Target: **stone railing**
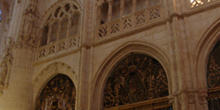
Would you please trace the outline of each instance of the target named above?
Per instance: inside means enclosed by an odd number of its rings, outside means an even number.
[[[144,9],[123,17],[113,21],[102,24],[98,26],[96,32],[97,30],[96,39],[94,40],[99,41],[109,36],[115,36],[113,35],[118,34],[125,33],[127,31],[129,31],[138,27],[144,26],[145,25],[149,25],[147,24],[151,23],[156,20],[160,20],[164,15],[164,8],[162,4],[156,6]]]
[[[43,58],[49,56],[51,56],[66,52],[73,50],[78,48],[79,46],[78,41],[79,43],[79,35],[77,35],[75,36],[66,38],[50,44],[43,46],[38,48],[37,52],[38,56],[37,54],[37,59]]]
[[[193,8],[203,5],[207,5],[205,4],[211,3],[215,1],[220,1],[220,0],[189,0],[190,6],[192,8]]]

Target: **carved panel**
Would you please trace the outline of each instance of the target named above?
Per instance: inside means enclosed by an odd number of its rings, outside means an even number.
[[[42,91],[39,98],[38,97],[37,103],[36,110],[74,110],[75,106],[75,104],[76,90],[74,85],[72,81],[67,76],[59,74],[60,75],[58,75],[49,81]]]
[[[159,62],[153,58],[145,55],[139,54],[131,54],[120,62],[114,69],[108,79],[104,90],[104,107],[106,108],[133,103],[152,99],[161,97],[168,96],[168,84],[165,72],[163,68]]]
[[[155,19],[160,18],[161,14],[160,13],[160,7],[157,6],[149,9],[149,14],[150,20],[151,20]]]
[[[133,17],[129,16],[123,19],[123,29],[128,29],[132,27],[132,18]]]
[[[111,34],[119,32],[119,28],[120,30],[119,26],[120,22],[118,21],[116,21],[112,23],[111,26]]]

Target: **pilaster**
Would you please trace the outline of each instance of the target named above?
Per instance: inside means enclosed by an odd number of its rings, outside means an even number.
[[[88,110],[89,106],[89,93],[90,75],[90,55],[91,49],[89,45],[91,44],[91,38],[92,34],[91,33],[93,29],[92,28],[90,24],[92,24],[92,19],[88,19],[91,18],[92,18],[93,10],[90,9],[92,9],[93,1],[84,1],[84,5],[83,14],[82,18],[84,18],[82,22],[83,22],[84,26],[82,30],[81,31],[81,35],[80,58],[80,67],[79,80],[78,84],[79,84],[77,92],[77,106],[76,110]]]
[[[196,96],[195,88],[193,84],[192,74],[189,51],[187,36],[185,26],[185,17],[181,15],[184,7],[180,7],[186,4],[179,0],[175,0],[172,2],[173,8],[169,11],[172,13],[169,13],[171,17],[170,25],[171,27],[171,39],[170,43],[172,43],[171,46],[171,51],[173,51],[174,58],[173,56],[172,60],[175,62],[172,62],[174,67],[172,68],[176,68],[173,74],[174,75],[178,78],[177,79],[178,86],[174,94],[173,94],[175,98],[174,105],[176,109],[181,110],[193,110],[197,109],[196,106]]]

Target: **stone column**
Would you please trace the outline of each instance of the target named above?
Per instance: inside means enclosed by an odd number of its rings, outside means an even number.
[[[80,47],[80,66],[79,71],[80,69],[78,86],[77,95],[77,106],[76,110],[89,110],[89,96],[90,72],[90,55],[91,49],[89,44],[91,43],[91,38],[92,34],[91,34],[93,31],[92,26],[94,25],[84,25],[83,29],[82,27],[81,37],[80,35],[81,40]],[[89,1],[84,1],[85,10],[81,13],[84,13],[84,18],[92,18],[93,14],[92,10],[91,10],[93,5],[93,1],[91,0],[87,0]],[[92,19],[84,19],[82,24],[92,24]]]
[[[32,67],[35,57],[35,45],[36,21],[36,10],[33,10],[34,5],[33,4],[29,4],[29,5],[26,9],[26,5],[31,2],[31,3],[35,3],[37,1],[33,0],[32,1],[26,0],[24,0],[20,2],[16,1],[14,10],[15,10],[12,17],[12,23],[10,29],[12,33],[11,34],[11,35],[15,35],[10,41],[8,46],[11,52],[9,52],[10,55],[6,54],[6,56],[10,56],[10,60],[8,61],[12,62],[10,66],[5,66],[11,68],[7,69],[8,70],[3,72],[6,73],[6,79],[4,85],[3,95],[0,98],[0,109],[3,110],[33,110],[33,98],[32,73],[33,65]]]
[[[132,13],[136,12],[137,2],[137,0],[132,0]]]
[[[124,0],[120,0],[120,18],[123,18],[124,12]]]
[[[124,0],[120,0],[120,26],[119,24],[120,28],[119,26],[120,29],[118,30],[122,31],[123,29],[123,22],[124,8]]]
[[[112,19],[112,9],[113,1],[112,0],[108,0],[108,6],[109,4],[108,13],[108,21],[109,23]]]
[[[173,72],[177,74],[176,75],[178,83],[177,90],[175,94],[178,101],[178,104],[174,106],[176,106],[181,110],[196,110],[196,100],[195,102],[196,93],[192,78],[192,64],[190,61],[189,48],[187,44],[188,44],[187,34],[185,30],[185,16],[181,16],[182,10],[180,6],[185,5],[179,0],[175,0],[173,1],[169,1],[174,7],[169,11],[171,11],[173,15],[170,15],[172,20],[171,20],[170,24],[172,30],[171,33],[171,40],[173,47],[172,45],[172,50],[174,54],[173,60],[175,65],[174,68],[177,69]]]
[[[50,40],[52,31],[52,26],[54,25],[49,24],[48,29],[49,27],[47,37],[47,44],[50,44]]]
[[[136,25],[136,21],[135,14],[134,14],[136,11],[137,4],[137,0],[132,0],[132,23],[134,27]]]

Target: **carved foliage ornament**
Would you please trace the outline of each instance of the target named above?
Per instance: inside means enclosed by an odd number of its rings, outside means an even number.
[[[133,103],[152,99],[161,97],[168,96],[168,84],[165,72],[163,68],[159,62],[153,58],[145,55],[139,54],[131,54],[119,63],[114,69],[108,79],[104,90],[104,107],[106,108]]]
[[[75,109],[75,105],[76,91],[75,87],[72,81],[67,76],[59,74],[60,75],[58,75],[49,81],[42,91],[39,98],[38,97],[37,103],[36,110],[73,110]]]

